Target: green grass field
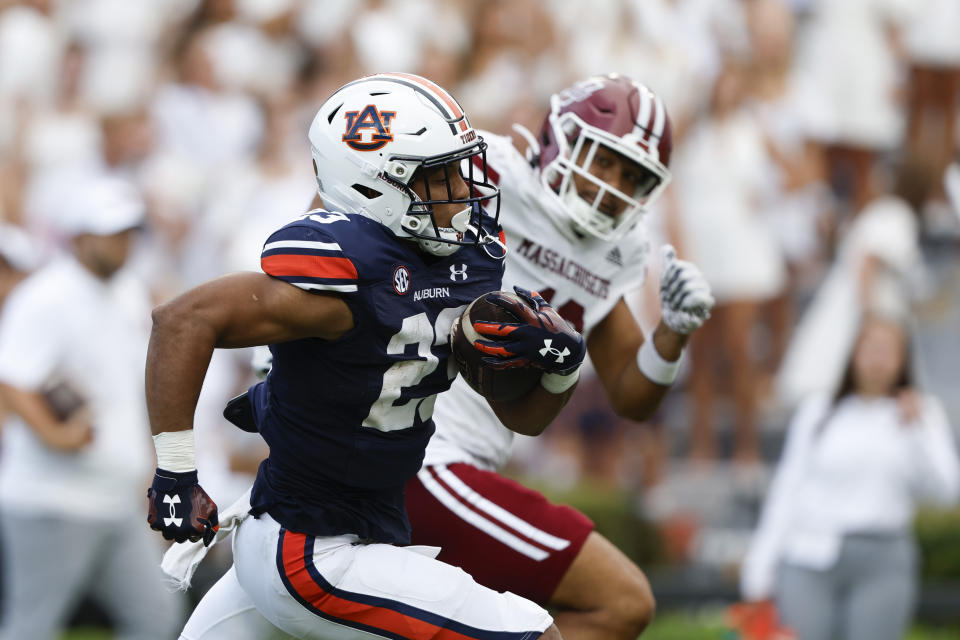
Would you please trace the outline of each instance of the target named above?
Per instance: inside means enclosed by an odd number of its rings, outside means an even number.
[[[642,640],[735,640],[736,636],[723,625],[722,610],[717,609],[695,614],[679,612],[668,612],[658,615],[651,627],[642,635]],[[918,626],[911,631],[905,640],[957,640],[960,636],[960,628],[955,627],[936,629]],[[62,640],[106,640],[112,637],[107,631],[96,629],[75,629],[64,635]]]

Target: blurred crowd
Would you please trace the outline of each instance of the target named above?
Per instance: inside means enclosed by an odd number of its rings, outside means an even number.
[[[0,0],[0,302],[19,277],[44,265],[65,249],[83,186],[107,176],[134,185],[146,211],[126,266],[146,284],[154,304],[221,273],[258,268],[259,247],[270,232],[308,209],[316,190],[306,133],[317,106],[337,87],[367,72],[405,71],[427,76],[456,95],[477,127],[508,135],[514,122],[537,130],[551,94],[592,73],[620,72],[656,90],[671,114],[674,140],[673,184],[646,219],[654,248],[667,240],[704,271],[718,301],[713,318],[687,349],[685,383],[668,401],[656,425],[639,430],[618,420],[606,407],[599,386],[588,380],[534,454],[520,446],[517,469],[563,487],[586,478],[631,490],[659,483],[673,451],[700,464],[730,456],[745,471],[761,463],[760,427],[814,392],[838,385],[865,312],[909,322],[915,304],[932,290],[924,276],[924,241],[958,242],[960,223],[949,196],[960,189],[955,165],[960,67],[960,4],[950,0],[411,0]],[[234,431],[219,418],[223,400],[250,383],[249,353],[217,355],[198,412],[198,464],[203,484],[219,504],[229,504],[243,489],[263,452],[257,440]],[[631,303],[647,330],[658,317],[654,272]]]
[[[718,456],[717,424],[733,427],[732,457],[746,468],[759,460],[757,426],[770,406],[791,406],[814,387],[835,384],[852,335],[857,303],[887,306],[890,313],[908,313],[919,280],[921,235],[956,234],[943,176],[956,152],[957,91],[960,80],[960,7],[948,0],[611,0],[602,2],[520,1],[147,0],[132,3],[121,0],[6,1],[0,14],[0,208],[6,253],[23,256],[25,271],[42,264],[64,246],[63,220],[80,185],[97,175],[110,174],[134,183],[146,204],[147,222],[137,240],[130,267],[147,281],[156,303],[217,274],[256,267],[257,250],[268,232],[308,207],[314,191],[305,132],[317,104],[336,87],[363,73],[389,69],[420,73],[451,89],[481,128],[507,134],[515,122],[536,130],[550,94],[591,73],[618,71],[643,81],[665,99],[674,125],[673,187],[647,219],[654,243],[669,239],[707,274],[719,303],[713,320],[691,345],[688,376],[689,457],[709,462]],[[623,483],[656,482],[663,435],[625,429],[585,391],[551,438],[556,455],[538,460],[547,476],[574,479],[589,474]],[[221,395],[244,383],[242,366],[230,361],[218,377]],[[635,305],[649,326],[656,315],[655,296],[639,294]],[[884,300],[870,300],[870,279],[894,279]],[[833,283],[833,291],[814,296],[820,283]],[[620,479],[624,468],[647,477]]]

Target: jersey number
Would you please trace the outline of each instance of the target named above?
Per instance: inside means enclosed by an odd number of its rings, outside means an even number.
[[[556,309],[560,316],[572,324],[577,331],[582,333],[584,324],[584,308],[578,303],[571,299]],[[554,289],[550,288],[544,288],[539,291],[541,295],[547,302],[551,302],[556,293]]]
[[[431,418],[437,394],[421,397],[413,397],[399,403],[403,389],[415,389],[424,379],[436,369],[440,359],[432,352],[432,346],[446,343],[453,321],[461,315],[466,306],[443,309],[432,326],[425,312],[404,318],[400,331],[393,336],[387,346],[387,353],[393,355],[404,354],[407,345],[416,345],[419,359],[395,362],[384,374],[381,392],[362,425],[384,431],[400,430],[412,427],[418,416],[421,422]],[[456,366],[453,359],[449,357],[447,367],[448,380],[453,380],[456,375]]]
[[[349,219],[347,215],[339,212],[329,212],[322,209],[315,209],[301,216],[301,219],[309,219],[317,223],[328,224]]]

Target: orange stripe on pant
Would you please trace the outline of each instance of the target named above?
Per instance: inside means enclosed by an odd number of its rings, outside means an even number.
[[[277,277],[301,276],[317,278],[358,279],[358,274],[355,266],[348,258],[310,255],[277,254],[261,258],[261,267],[265,273]]]
[[[400,635],[411,640],[473,640],[471,637],[449,630],[390,609],[378,607],[345,599],[326,591],[310,576],[304,559],[306,535],[287,531],[283,535],[283,568],[287,579],[299,596],[324,613],[332,617],[365,625]]]

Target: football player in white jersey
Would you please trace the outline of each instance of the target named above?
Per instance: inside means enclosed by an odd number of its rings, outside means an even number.
[[[643,284],[648,248],[640,215],[670,181],[671,125],[662,101],[646,87],[623,76],[591,77],[551,97],[551,106],[537,138],[520,129],[530,146],[525,158],[508,138],[483,133],[488,142],[487,169],[502,191],[503,223],[509,248],[503,289],[516,284],[535,289],[587,338],[587,349],[613,409],[621,416],[638,421],[650,418],[674,380],[686,338],[708,318],[713,301],[707,281],[693,264],[678,259],[669,245],[661,249],[661,285],[662,319],[651,338],[646,340],[623,297]],[[413,543],[441,546],[441,560],[461,567],[488,587],[515,592],[558,611],[555,619],[565,639],[634,640],[653,617],[654,600],[643,571],[596,531],[587,517],[570,507],[553,505],[541,495],[495,473],[508,458],[513,434],[499,422],[484,400],[459,378],[448,393],[440,395],[434,412],[437,430],[428,447],[423,468],[407,485],[407,506],[413,529]]]

